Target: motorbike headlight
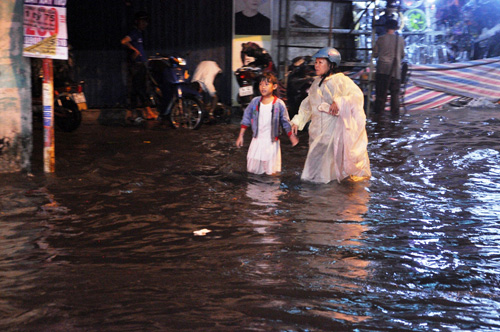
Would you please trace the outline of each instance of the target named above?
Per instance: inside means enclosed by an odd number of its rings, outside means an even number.
[[[186,62],[184,58],[179,58],[181,57],[177,58],[178,64],[182,66],[185,66],[186,64]]]

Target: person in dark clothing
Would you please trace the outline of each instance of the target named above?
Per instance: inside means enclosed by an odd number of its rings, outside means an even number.
[[[389,89],[391,96],[391,115],[398,115],[400,106],[399,99],[399,94],[401,82],[401,62],[404,57],[405,40],[402,36],[395,34],[398,24],[397,20],[389,19],[386,23],[386,27],[387,33],[379,37],[376,41],[373,51],[373,56],[377,58],[376,79],[375,83],[376,95],[374,110],[374,114],[381,114],[385,107]]]
[[[261,1],[262,0],[240,0],[245,6],[244,10],[235,13],[235,35],[271,35],[271,23],[270,19],[258,11],[258,7]]]
[[[147,61],[148,59],[144,49],[144,38],[143,33],[147,26],[150,18],[146,12],[138,12],[135,16],[135,25],[131,32],[121,40],[121,44],[127,48],[128,52],[129,84],[129,95],[132,111],[132,113],[137,112],[138,118],[155,119],[156,115],[151,109],[148,103],[149,99],[147,93]],[[139,109],[144,107],[144,113]]]

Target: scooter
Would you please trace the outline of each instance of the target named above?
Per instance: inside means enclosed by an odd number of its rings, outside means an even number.
[[[148,67],[149,77],[152,84],[153,92],[152,96],[153,106],[157,107],[159,114],[158,119],[162,122],[167,122],[171,127],[176,128],[197,129],[201,127],[205,114],[202,104],[200,93],[192,88],[186,62],[183,58],[171,56],[166,57],[160,56],[155,56],[148,59]]]
[[[82,119],[82,115],[81,111],[87,109],[87,105],[84,90],[84,80],[77,83],[72,83],[67,72],[69,71],[68,61],[53,62],[55,66],[54,75],[54,121],[57,128],[66,132],[71,132],[75,130],[80,126]],[[41,61],[38,59],[32,59],[32,104],[34,115],[41,117],[43,112],[42,93],[42,86]]]
[[[239,86],[239,89],[237,97],[237,101],[244,110],[248,104],[249,104],[253,97],[258,96],[259,92],[258,86],[256,84],[257,79],[262,73],[262,69],[257,67],[244,66],[237,69],[235,73],[236,78]]]
[[[57,127],[66,132],[70,132],[75,130],[80,126],[82,119],[82,115],[81,111],[87,109],[86,99],[83,90],[84,82],[80,81],[79,83],[75,84],[66,83],[64,87],[55,88],[54,113],[54,119]]]
[[[235,73],[236,79],[240,88],[236,99],[243,109],[249,104],[253,97],[259,95],[259,90],[256,82],[258,77],[265,72],[271,72],[276,73],[276,69],[273,62],[272,58],[268,52],[257,44],[252,42],[242,43],[242,49],[240,52],[241,60],[244,65],[236,70]],[[248,59],[252,59],[254,61],[249,61]]]

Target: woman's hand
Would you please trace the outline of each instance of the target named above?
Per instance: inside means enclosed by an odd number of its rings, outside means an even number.
[[[298,131],[298,126],[296,124],[292,124],[291,130],[292,130],[293,135],[297,135]]]
[[[330,106],[328,114],[329,113],[330,115],[337,116],[339,115],[339,109],[336,103],[335,102],[334,100]]]

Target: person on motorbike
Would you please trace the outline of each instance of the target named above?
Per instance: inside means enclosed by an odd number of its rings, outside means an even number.
[[[335,48],[325,47],[318,51],[313,57],[315,61],[315,70],[318,77],[313,81],[308,95],[301,103],[298,114],[291,120],[293,133],[297,134],[297,130],[302,130],[309,121],[309,148],[301,178],[303,180],[318,183],[327,183],[335,179],[339,182],[349,177],[355,180],[371,176],[370,165],[367,152],[367,135],[365,126],[366,118],[363,107],[364,101],[363,92],[353,81],[339,70],[341,55]]]
[[[213,119],[214,115],[213,112],[217,105],[218,98],[214,84],[215,77],[223,71],[221,69],[215,61],[210,61],[206,60],[201,62],[197,67],[193,75],[192,81],[200,84],[203,91],[204,92],[208,93],[210,99],[209,118]]]
[[[147,61],[148,59],[144,47],[144,36],[143,34],[149,22],[149,16],[145,11],[140,11],[135,14],[135,24],[131,32],[121,40],[121,44],[128,49],[128,66],[129,74],[128,78],[129,88],[129,98],[132,109],[132,113],[137,112],[137,116],[136,121],[140,121],[142,117],[149,120],[156,119],[156,115],[151,109],[147,92]],[[144,112],[141,111],[140,108],[144,108]]]

